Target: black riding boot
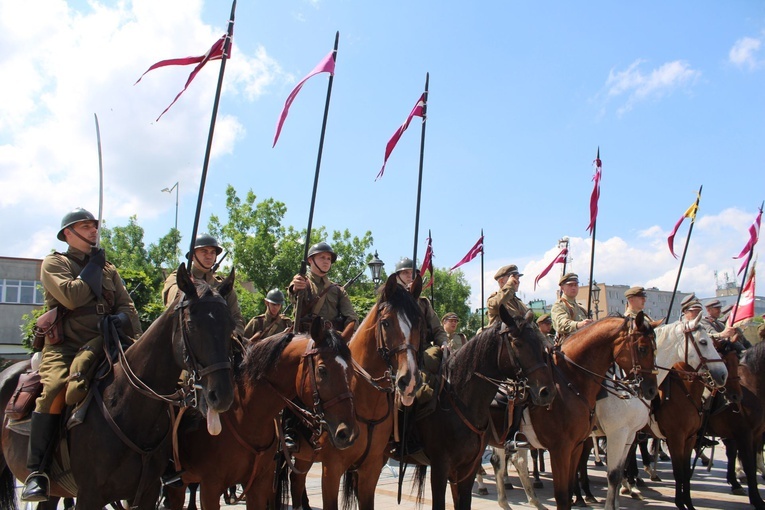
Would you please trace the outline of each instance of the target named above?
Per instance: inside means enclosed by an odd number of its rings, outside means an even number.
[[[21,497],[21,501],[34,502],[43,502],[48,500],[50,486],[48,474],[46,473],[52,457],[52,448],[58,428],[60,415],[34,412],[31,418],[31,428],[27,461],[27,467],[31,472],[25,481]]]
[[[299,451],[299,433],[298,428],[300,423],[298,418],[289,408],[285,408],[282,413],[282,419],[284,435],[284,439],[286,447],[289,452],[294,453]]]

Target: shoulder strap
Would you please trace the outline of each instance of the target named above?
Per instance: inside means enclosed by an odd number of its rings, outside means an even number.
[[[317,300],[312,309],[313,314],[317,315],[325,303],[328,292],[334,287],[341,288],[335,283],[331,283],[317,296]]]

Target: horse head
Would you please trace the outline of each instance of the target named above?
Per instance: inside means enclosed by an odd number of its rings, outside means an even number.
[[[316,317],[312,323],[310,333],[313,342],[309,342],[306,352],[303,356],[302,368],[298,380],[297,395],[305,403],[312,402],[314,412],[320,420],[321,428],[327,431],[333,445],[339,449],[348,448],[354,443],[358,435],[353,397],[350,387],[354,372],[352,364],[350,351],[343,337],[333,329],[325,328],[322,317]]]
[[[547,406],[552,402],[557,393],[552,374],[547,365],[544,349],[544,338],[539,328],[532,324],[533,312],[528,312],[532,316],[513,318],[504,306],[500,306],[500,317],[506,328],[501,337],[508,354],[511,365],[515,373],[514,379],[523,381],[530,390],[532,400],[535,405]],[[500,357],[503,350],[500,347]],[[502,363],[500,358],[500,368]]]
[[[395,375],[395,387],[401,397],[403,405],[413,404],[415,394],[422,382],[418,366],[418,358],[424,326],[423,313],[418,302],[420,292],[422,288],[422,282],[419,274],[415,279],[409,292],[397,283],[396,273],[388,277],[376,305],[375,332],[378,351]]]
[[[728,371],[720,355],[715,348],[714,344],[705,329],[701,326],[702,314],[699,314],[695,319],[688,321],[682,318],[673,329],[674,337],[684,356],[683,360],[705,376],[707,384],[721,389],[725,385],[728,375]]]
[[[641,310],[633,319],[627,318],[627,327],[623,335],[623,341],[617,341],[614,345],[617,350],[615,354],[615,362],[626,372],[638,389],[638,395],[647,400],[651,400],[658,394],[658,386],[656,366],[656,335],[652,324]]]
[[[739,359],[738,352],[731,341],[724,339],[714,342],[716,350],[720,355],[726,368],[728,373],[728,377],[725,383],[725,397],[731,404],[741,404],[743,397],[743,391],[739,374]]]
[[[177,270],[177,282],[179,290],[184,293],[179,299],[176,309],[180,320],[173,336],[173,346],[176,363],[189,373],[189,383],[193,390],[202,393],[195,398],[195,404],[207,418],[208,431],[214,435],[220,432],[221,427],[218,414],[229,410],[234,398],[234,389],[230,357],[234,322],[225,297],[233,291],[234,271],[215,289],[202,280],[192,280],[183,262]]]

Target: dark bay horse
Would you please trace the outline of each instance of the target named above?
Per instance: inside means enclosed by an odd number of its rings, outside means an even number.
[[[576,475],[576,467],[585,441],[592,431],[596,399],[607,370],[615,362],[629,375],[634,376],[644,399],[652,399],[657,393],[655,362],[656,346],[654,329],[640,311],[635,319],[615,317],[604,318],[578,331],[566,339],[558,351],[553,351],[552,361],[558,396],[549,407],[533,406],[525,410],[521,430],[529,439],[533,447],[545,448],[549,451],[554,483],[555,500],[559,509],[570,509]]]
[[[455,510],[471,509],[472,497],[471,491],[476,472],[489,439],[487,433],[490,417],[490,405],[499,387],[509,382],[518,391],[512,396],[522,398],[520,393],[527,393],[535,405],[548,406],[557,395],[552,375],[545,361],[543,336],[536,325],[523,317],[511,317],[505,307],[500,307],[500,321],[480,332],[447,361],[435,411],[415,423],[425,453],[430,461],[431,471],[432,508],[440,510],[446,507],[446,485],[450,484]],[[418,493],[422,494],[427,466],[417,466],[416,482],[419,487]]]
[[[328,431],[330,442],[339,449],[348,448],[357,436],[355,413],[350,386],[353,375],[351,354],[343,338],[334,330],[325,329],[321,317],[313,321],[310,334],[281,333],[249,345],[236,380],[236,397],[232,406],[222,417],[222,433],[211,437],[204,427],[193,427],[179,433],[179,455],[184,482],[201,482],[200,502],[205,510],[217,510],[220,506],[220,495],[233,484],[242,484],[248,510],[280,507],[272,487],[276,464],[277,436],[274,422],[280,411],[297,397],[309,405],[308,410],[298,409],[295,414],[306,416],[317,436],[323,429]],[[172,510],[183,509],[185,489],[168,489]]]
[[[233,290],[234,276],[233,271],[216,290],[203,281],[192,281],[182,263],[177,272],[179,296],[169,307],[125,353],[124,361],[116,364],[108,376],[94,385],[94,396],[82,422],[69,430],[67,436],[72,473],[76,482],[76,494],[63,486],[68,484],[56,477],[51,480],[51,493],[55,496],[77,496],[77,509],[99,510],[111,501],[128,500],[136,508],[149,510],[155,508],[160,490],[160,477],[170,458],[170,404],[178,404],[183,397],[176,387],[183,368],[189,372],[196,386],[191,390],[194,402],[207,417],[212,433],[219,425],[218,415],[228,409],[233,401],[234,388],[231,367],[231,336],[234,324],[224,296]],[[15,474],[21,481],[27,476],[26,459],[28,437],[9,430],[5,416],[2,437],[1,487],[5,490]],[[0,409],[5,409],[7,399],[2,400]],[[7,382],[15,384],[11,377]]]
[[[739,366],[738,372],[743,393],[743,397],[740,406],[729,406],[722,411],[711,415],[706,432],[709,435],[722,437],[728,458],[728,466],[727,479],[734,490],[741,487],[735,476],[735,458],[739,458],[747,480],[749,502],[757,509],[765,509],[765,503],[760,495],[757,484],[755,456],[763,449],[763,433],[765,433],[765,375],[765,343],[758,343],[747,350]]]
[[[350,504],[352,496],[356,495],[360,509],[373,509],[376,485],[385,462],[393,427],[393,409],[394,393],[398,392],[402,400],[411,403],[421,383],[418,365],[421,338],[424,338],[424,321],[418,301],[422,286],[420,276],[416,277],[409,292],[398,284],[394,273],[388,279],[375,305],[362,322],[349,343],[355,375],[351,385],[356,411],[356,419],[360,427],[358,439],[351,447],[341,450],[335,447],[323,436],[319,442],[319,449],[315,450],[305,440],[301,440],[300,450],[295,454],[295,469],[290,476],[293,507],[299,509],[309,509],[305,488],[306,473],[315,461],[322,462],[322,509],[337,510],[341,477],[345,472],[344,503]]]

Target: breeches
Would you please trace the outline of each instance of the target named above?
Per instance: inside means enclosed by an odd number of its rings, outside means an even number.
[[[58,345],[46,345],[42,352],[43,355],[39,371],[43,388],[42,393],[36,401],[35,413],[52,413],[57,414],[61,412],[64,402],[62,390],[66,387],[70,366],[81,344],[68,340]]]

